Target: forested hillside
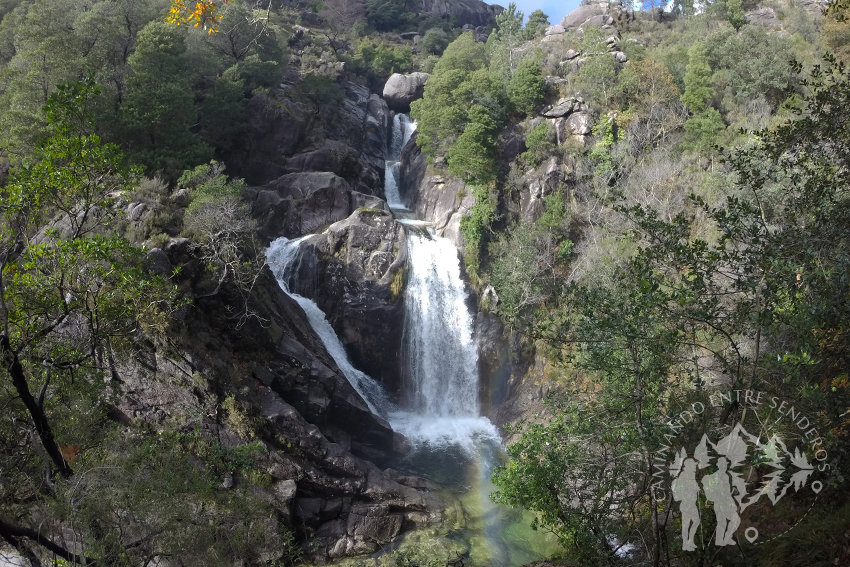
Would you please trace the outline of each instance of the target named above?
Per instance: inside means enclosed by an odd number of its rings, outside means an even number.
[[[459,248],[476,302],[484,411],[506,435],[509,456],[493,475],[495,501],[534,512],[534,526],[556,536],[563,565],[708,565],[821,566],[850,564],[850,436],[849,250],[850,84],[850,6],[845,0],[675,1],[665,9],[589,2],[570,14],[519,13],[473,0],[279,2],[274,0],[0,0],[0,473],[0,552],[32,565],[297,565],[347,559],[369,565],[486,565],[454,540],[471,515],[429,480],[393,469],[411,447],[353,386],[303,312],[270,272],[263,250],[272,240],[318,234],[303,293],[311,292],[358,368],[371,374],[395,400],[405,398],[401,323],[408,251],[384,190],[394,114],[409,109],[418,131],[401,151],[399,189],[406,206]],[[724,541],[720,505],[694,480],[694,524],[677,477],[709,460],[743,466],[732,447],[740,439],[762,451],[732,483],[737,537]],[[425,86],[396,100],[398,83]]]

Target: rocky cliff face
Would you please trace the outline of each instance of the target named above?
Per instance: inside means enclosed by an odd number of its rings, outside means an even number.
[[[206,300],[181,314],[167,341],[152,341],[142,346],[134,358],[118,365],[117,372],[124,392],[115,409],[117,420],[141,420],[159,428],[177,423],[196,424],[208,435],[218,439],[225,449],[256,439],[266,448],[265,467],[272,480],[265,496],[279,512],[278,521],[291,526],[300,536],[312,535],[311,558],[320,560],[375,551],[378,546],[394,539],[402,530],[437,519],[440,506],[432,495],[397,482],[391,470],[386,474],[380,469],[406,449],[406,442],[382,419],[374,415],[348,382],[309,325],[301,308],[281,290],[269,270],[265,268],[252,293],[250,308],[256,313],[238,329],[227,293]],[[161,253],[188,278],[197,271],[196,262],[185,242],[170,242]],[[238,477],[223,479],[224,490],[243,480]],[[402,481],[425,487],[424,480],[401,477]],[[232,396],[236,400],[229,405],[221,401]]]
[[[404,317],[402,296],[407,250],[404,231],[386,208],[364,208],[356,210],[351,216],[330,226],[326,231],[306,239],[301,246],[297,276],[291,284],[296,292],[314,299],[327,316],[344,345],[354,366],[380,382],[391,395],[397,394],[401,385],[403,321]]]
[[[399,187],[400,195],[406,207],[413,211],[418,218],[430,222],[438,235],[452,241],[458,249],[463,249],[464,241],[459,229],[461,218],[469,213],[475,202],[470,190],[463,181],[433,167],[429,167],[426,157],[415,143],[415,134],[403,150],[401,160],[401,183]]]
[[[366,87],[349,81],[341,81],[340,86],[343,95],[342,102],[315,111],[304,104],[289,102],[283,108],[270,97],[254,97],[247,109],[252,118],[245,145],[246,158],[234,161],[233,172],[246,178],[249,184],[262,185],[287,174],[309,172],[330,172],[346,180],[354,191],[383,197],[384,156],[386,145],[389,110],[385,101]]]

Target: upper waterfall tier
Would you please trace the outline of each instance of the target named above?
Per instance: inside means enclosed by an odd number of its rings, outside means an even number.
[[[411,120],[408,115],[399,113],[393,117],[392,133],[385,168],[385,194],[388,205],[394,210],[405,210],[399,191],[400,159],[402,151],[416,129],[416,122]]]

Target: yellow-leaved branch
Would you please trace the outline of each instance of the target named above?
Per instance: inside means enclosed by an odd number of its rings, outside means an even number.
[[[222,17],[218,12],[219,6],[227,3],[231,0],[203,0],[195,2],[187,2],[184,0],[171,0],[171,8],[165,21],[170,24],[180,25],[184,24],[191,25],[195,27],[201,27],[210,34],[214,33],[218,33],[218,24]]]

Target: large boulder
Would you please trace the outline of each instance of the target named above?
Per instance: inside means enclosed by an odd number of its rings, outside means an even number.
[[[264,241],[269,242],[281,236],[292,238],[312,233],[333,223],[346,218],[361,206],[389,210],[384,201],[379,198],[353,191],[346,181],[332,172],[301,172],[287,174],[263,187],[250,187],[246,189],[245,196],[259,225],[258,234]]]
[[[381,383],[390,394],[396,394],[401,387],[399,370],[402,366],[403,304],[401,296],[407,250],[403,229],[387,209],[358,208],[350,217],[331,225],[325,232],[305,239],[300,248],[299,269],[292,282],[293,290],[315,300],[339,336],[353,365]]]
[[[410,108],[410,103],[422,97],[424,92],[425,83],[430,76],[428,73],[415,72],[407,75],[396,73],[391,76],[386,83],[383,90],[383,96],[387,104],[390,109],[399,112],[409,112]]]
[[[591,18],[602,15],[607,14],[607,7],[601,3],[593,3],[580,6],[563,18],[560,25],[565,29],[576,28],[582,25]]]

